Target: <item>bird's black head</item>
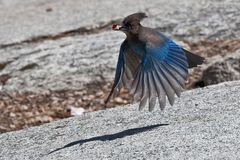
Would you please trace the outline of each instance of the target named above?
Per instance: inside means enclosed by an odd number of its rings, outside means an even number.
[[[147,17],[145,13],[139,12],[141,13],[135,13],[128,16],[122,21],[122,25],[121,26],[116,24],[115,23],[112,27],[113,30],[117,30],[122,31],[128,35],[134,35],[138,34],[139,29],[141,26],[140,22],[142,19]]]

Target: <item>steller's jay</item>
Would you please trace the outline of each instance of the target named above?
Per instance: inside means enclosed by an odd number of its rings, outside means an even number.
[[[105,103],[107,103],[111,97],[113,93],[118,92],[122,86],[124,86],[129,89],[131,94],[133,103],[140,101],[139,110],[143,109],[148,100],[149,111],[152,111],[158,99],[161,110],[165,109],[166,101],[166,96],[171,105],[174,105],[175,94],[179,97],[185,86],[185,82],[188,75],[188,68],[196,67],[204,62],[204,58],[194,54],[184,49],[180,46],[176,44],[168,37],[156,30],[142,26],[140,22],[143,18],[147,17],[145,13],[136,13],[126,17],[122,22],[122,25],[113,24],[112,29],[117,31],[121,31],[126,34],[126,38],[121,45],[117,65],[114,82],[110,93]]]

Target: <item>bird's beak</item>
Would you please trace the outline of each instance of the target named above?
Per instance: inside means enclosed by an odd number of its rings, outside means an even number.
[[[112,30],[117,31],[121,30],[123,27],[117,24],[113,24],[112,26]]]

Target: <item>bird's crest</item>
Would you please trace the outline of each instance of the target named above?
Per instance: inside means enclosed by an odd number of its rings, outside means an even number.
[[[147,17],[147,15],[145,13],[141,12],[137,13],[135,13],[128,16],[123,20],[123,24],[134,22],[136,22],[140,23],[141,20]]]

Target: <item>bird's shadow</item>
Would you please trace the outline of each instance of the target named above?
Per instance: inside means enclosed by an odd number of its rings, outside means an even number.
[[[71,147],[75,145],[81,145],[88,142],[95,141],[111,141],[120,138],[124,138],[124,137],[133,135],[144,132],[148,131],[161,126],[165,126],[169,124],[155,124],[157,125],[152,125],[138,128],[128,129],[117,133],[105,135],[93,137],[92,138],[84,139],[79,140],[71,142],[60,148],[58,148],[48,153],[49,154],[51,154],[55,152],[66,148]]]

